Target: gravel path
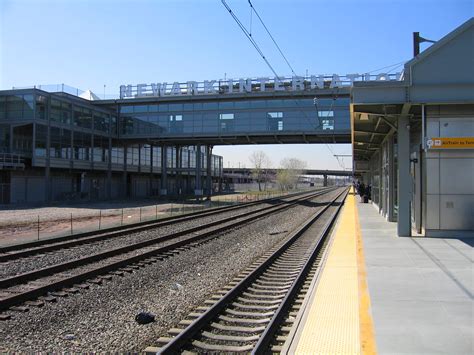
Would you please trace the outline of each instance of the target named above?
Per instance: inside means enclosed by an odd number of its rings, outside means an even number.
[[[152,343],[196,307],[272,246],[284,239],[287,231],[295,228],[319,207],[315,204],[301,204],[287,211],[273,215],[252,224],[230,232],[219,238],[122,277],[116,277],[102,286],[93,286],[77,295],[59,300],[57,304],[46,304],[43,308],[32,309],[27,313],[13,313],[14,319],[0,323],[0,351],[21,352],[40,352],[140,351]],[[156,322],[146,325],[138,325],[133,318],[141,310],[151,311],[157,315]]]

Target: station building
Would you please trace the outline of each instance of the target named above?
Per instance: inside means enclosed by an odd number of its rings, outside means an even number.
[[[214,155],[204,147],[198,150],[195,146],[182,146],[158,145],[151,140],[143,139],[139,142],[125,139],[123,133],[129,130],[128,120],[119,123],[117,109],[96,105],[90,92],[82,93],[86,98],[71,94],[63,86],[53,93],[39,89],[27,89],[0,91],[0,204],[37,203],[67,200],[102,199],[125,197],[140,197],[173,194],[194,194],[197,180],[203,179],[206,183],[200,188],[200,195],[218,189],[223,167],[222,157]],[[202,175],[196,180],[196,170]],[[195,169],[199,163],[200,169]]]
[[[372,187],[372,203],[390,221],[398,221],[398,235],[453,236],[474,236],[474,18],[465,23],[416,56],[405,64],[403,77],[399,81],[381,82],[355,82],[351,91],[351,115],[354,167],[355,174]]]

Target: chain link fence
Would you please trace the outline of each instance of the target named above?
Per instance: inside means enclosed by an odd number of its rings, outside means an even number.
[[[19,214],[14,218],[9,218],[0,211],[0,245],[5,245],[58,237],[73,236],[77,234],[133,224],[186,214],[212,208],[240,204],[270,198],[274,198],[289,195],[286,191],[266,191],[262,192],[252,192],[230,195],[213,196],[210,201],[195,201],[173,202],[134,207],[102,209],[94,209],[94,207],[83,208],[74,213],[63,213],[60,208],[54,209],[60,212],[46,212],[36,215],[29,214],[23,217]]]

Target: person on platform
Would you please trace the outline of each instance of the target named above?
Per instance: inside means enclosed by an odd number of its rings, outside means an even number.
[[[364,196],[366,191],[365,191],[366,189],[364,183],[362,183],[364,182],[360,183],[358,191],[359,194],[361,199],[361,202],[364,202]]]

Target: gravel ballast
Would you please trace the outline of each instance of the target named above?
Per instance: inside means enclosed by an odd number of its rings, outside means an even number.
[[[319,208],[318,204],[304,203],[283,212],[268,216],[199,246],[121,277],[115,276],[102,286],[92,285],[90,289],[66,298],[59,298],[57,304],[47,304],[41,308],[32,308],[26,313],[9,312],[14,318],[0,323],[0,351],[19,352],[51,352],[70,351],[79,352],[102,351],[141,351],[147,346],[154,344],[159,336],[166,335],[169,328],[175,325],[197,306],[198,306],[271,247],[286,238],[287,232],[293,230]],[[148,311],[156,314],[156,321],[147,325],[139,325],[133,318],[141,311]],[[325,202],[336,193],[332,193],[323,197]]]
[[[92,255],[106,250],[123,247],[124,246],[164,236],[194,227],[198,224],[203,224],[226,218],[262,208],[269,204],[259,204],[234,211],[230,211],[208,216],[198,219],[181,222],[174,224],[121,236],[115,237],[105,240],[77,246],[67,249],[63,249],[36,255],[31,257],[21,258],[0,264],[0,279],[10,277],[42,268]]]

